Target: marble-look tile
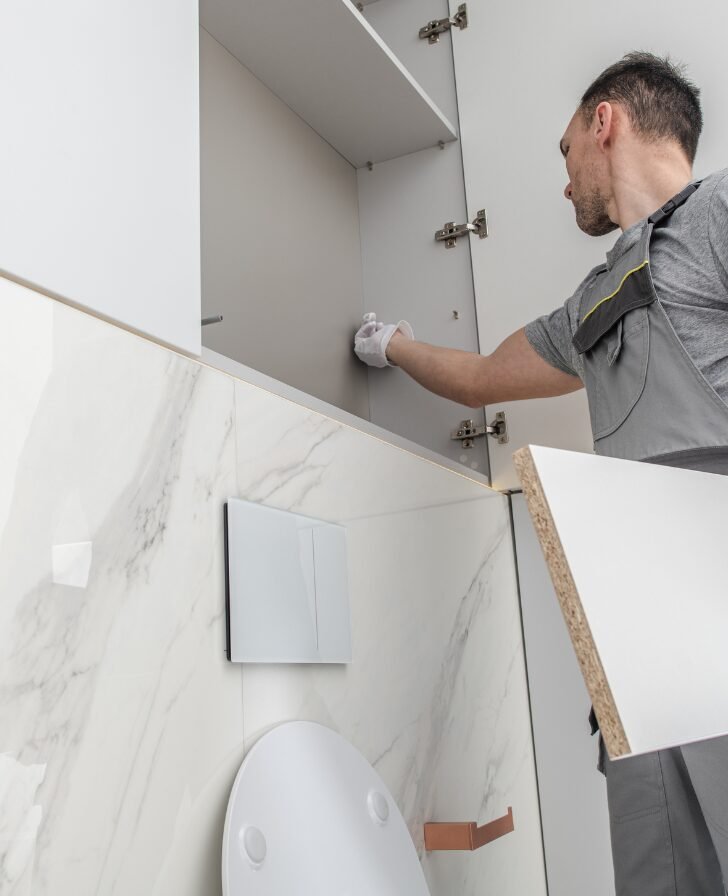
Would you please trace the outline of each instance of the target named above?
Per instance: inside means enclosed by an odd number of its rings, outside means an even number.
[[[512,547],[505,499],[483,485],[255,386],[251,386],[0,279],[0,420],[0,725],[0,893],[21,896],[149,893],[153,896],[219,894],[222,825],[229,789],[245,750],[276,723],[308,718],[329,725],[357,746],[385,778],[408,821],[434,896],[543,893],[543,873]],[[224,580],[221,505],[231,495],[347,524],[354,656],[349,666],[234,666],[224,660]],[[426,855],[421,848],[425,820],[488,820],[513,805],[517,831],[476,854]]]
[[[0,280],[0,383],[0,416],[5,434],[0,447],[0,790],[0,892],[9,896],[214,892],[219,876],[219,846],[226,795],[242,756],[241,673],[224,659],[223,501],[235,488],[233,385],[229,378],[81,313]],[[83,542],[93,545],[86,588],[53,583],[53,548]],[[206,850],[190,868],[190,826]],[[179,862],[188,872],[182,888],[167,886]]]
[[[370,761],[386,781],[404,815],[420,854],[434,896],[474,896],[495,880],[506,883],[496,891],[513,895],[545,893],[535,780],[511,536],[506,501],[487,498],[356,520],[347,525],[353,632],[353,663],[339,667],[244,666],[246,749],[265,732],[285,719],[306,719],[326,724],[348,738]],[[518,824],[514,833],[476,854],[428,855],[423,852],[423,822],[430,820],[483,822],[504,814],[511,804]]]
[[[423,863],[433,894],[457,893],[472,896],[483,893],[486,880],[488,892],[545,896],[546,892],[534,756],[512,538],[507,531],[491,556],[484,585],[491,598],[486,611],[475,616],[469,626],[463,667],[467,670],[451,700],[451,726],[443,740],[437,785],[432,795],[431,820],[488,822],[505,814],[508,806],[513,807],[515,831],[471,854],[433,853],[423,856]],[[470,529],[477,530],[478,520],[473,518]]]
[[[498,494],[477,481],[453,472],[362,432],[250,384],[236,382],[236,402],[238,425],[237,455],[240,496],[250,500],[332,521],[342,521],[485,497],[497,498]]]

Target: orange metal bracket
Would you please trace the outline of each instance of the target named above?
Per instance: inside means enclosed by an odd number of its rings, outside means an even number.
[[[454,823],[428,823],[424,824],[425,838],[425,847],[427,851],[444,850],[474,850],[514,830],[512,807],[508,807],[506,815],[479,827],[476,822]]]

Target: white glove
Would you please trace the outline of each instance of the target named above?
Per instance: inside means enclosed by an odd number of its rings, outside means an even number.
[[[354,339],[354,350],[361,361],[371,366],[381,368],[388,366],[396,367],[387,357],[386,349],[394,333],[398,331],[408,339],[413,340],[414,334],[411,325],[404,320],[396,324],[385,324],[376,321],[376,313],[368,313],[363,316],[362,325],[356,333]]]

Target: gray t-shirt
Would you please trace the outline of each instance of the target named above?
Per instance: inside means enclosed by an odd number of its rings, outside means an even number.
[[[728,168],[703,178],[701,186],[686,203],[674,212],[668,224],[655,230],[650,245],[650,268],[657,294],[676,333],[694,363],[724,401],[728,402]],[[554,367],[583,379],[583,362],[571,341],[578,324],[578,314],[582,292],[594,281],[596,268],[589,274],[562,307],[526,325],[526,337],[538,354]],[[607,264],[609,268],[638,241],[644,223],[644,219],[625,230],[607,255]]]

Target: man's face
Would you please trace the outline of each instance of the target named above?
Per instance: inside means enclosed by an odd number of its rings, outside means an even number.
[[[576,215],[576,222],[580,229],[589,235],[598,236],[606,234],[616,229],[617,225],[610,219],[608,212],[608,180],[605,162],[597,147],[596,140],[592,137],[591,128],[578,110],[571,120],[560,142],[560,148],[565,160],[569,182],[564,191],[565,197],[573,203]]]

